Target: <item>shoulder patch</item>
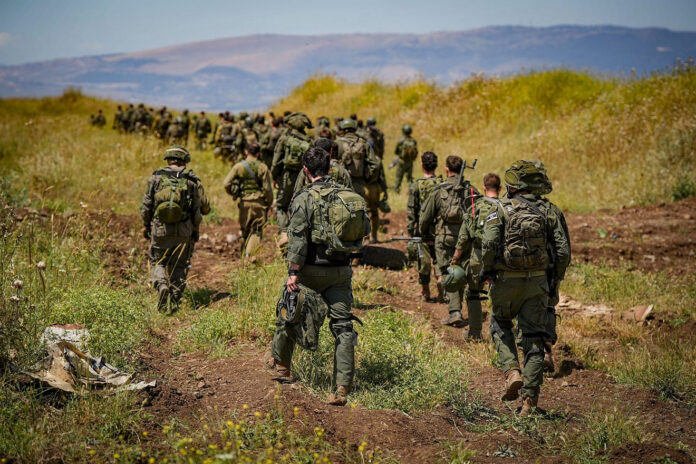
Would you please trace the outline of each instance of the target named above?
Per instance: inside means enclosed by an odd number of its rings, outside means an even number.
[[[497,211],[494,211],[488,215],[486,219],[486,222],[489,222],[498,219]]]

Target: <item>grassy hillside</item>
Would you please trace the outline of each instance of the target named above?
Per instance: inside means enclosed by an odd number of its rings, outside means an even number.
[[[391,158],[402,124],[412,125],[421,150],[431,150],[442,156],[455,154],[480,161],[473,179],[479,184],[485,173],[492,171],[500,173],[516,159],[539,158],[546,163],[555,188],[553,197],[564,208],[583,211],[670,200],[692,190],[696,171],[696,72],[689,68],[676,70],[673,74],[626,80],[599,78],[588,74],[568,71],[552,71],[501,78],[474,77],[448,88],[439,88],[424,80],[389,86],[376,81],[352,84],[330,76],[316,76],[296,89],[273,108],[276,112],[288,109],[306,111],[314,121],[321,114],[332,118],[357,113],[360,118],[375,116],[386,135],[387,160]]]

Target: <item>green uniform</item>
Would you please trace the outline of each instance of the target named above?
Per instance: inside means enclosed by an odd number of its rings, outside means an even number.
[[[321,294],[328,307],[329,328],[336,339],[334,359],[334,385],[351,388],[354,375],[354,346],[357,341],[357,333],[352,329],[354,317],[351,312],[353,299],[351,282],[352,272],[350,265],[350,255],[336,252],[327,257],[325,245],[312,242],[313,231],[318,225],[314,220],[321,215],[315,213],[316,204],[315,197],[310,190],[314,184],[321,185],[334,184],[330,177],[326,176],[298,192],[293,199],[290,211],[290,219],[287,231],[289,239],[287,261],[300,267],[298,282]],[[278,317],[272,345],[272,356],[286,366],[290,366],[293,353],[296,342],[292,328]]]
[[[274,151],[278,141],[281,135],[281,127],[271,127],[263,136],[260,140],[261,152],[261,160],[269,166],[273,164]]]
[[[443,182],[434,188],[426,200],[419,219],[419,230],[421,234],[427,234],[430,230],[434,230],[435,238],[435,260],[440,268],[440,272],[444,274],[453,257],[460,228],[464,220],[464,213],[461,207],[470,201],[471,195],[477,192],[466,183],[460,187],[458,176],[454,175],[449,177]],[[448,309],[450,313],[461,311],[462,307],[463,290],[447,292],[448,302]]]
[[[112,129],[117,130],[121,130],[121,121],[123,117],[123,111],[119,109],[115,112],[114,119],[112,125]]]
[[[556,261],[553,268],[554,277],[562,279],[569,260],[569,244],[558,217],[544,202],[532,195],[518,195],[511,199],[501,199],[496,208],[487,216],[482,239],[482,259],[484,272],[497,271],[497,277],[489,291],[492,309],[491,324],[491,336],[497,350],[500,364],[506,373],[511,370],[520,370],[516,343],[513,331],[513,319],[517,319],[518,328],[522,336],[522,348],[524,355],[522,397],[527,398],[537,398],[543,378],[544,342],[551,337],[547,332],[548,314],[547,309],[549,289],[547,279],[547,271],[550,261],[547,246],[553,249]],[[515,226],[529,234],[531,219],[519,223],[517,212],[525,209],[543,225],[539,237],[518,235],[518,240],[511,231]]]
[[[395,154],[397,158],[395,189],[398,192],[400,188],[403,177],[405,176],[409,185],[413,180],[413,165],[418,155],[417,143],[415,139],[409,135],[400,139],[397,143],[395,150]]]
[[[198,240],[199,228],[203,214],[209,211],[210,206],[206,198],[199,179],[189,170],[172,166],[155,171],[148,181],[141,208],[141,215],[145,228],[150,231],[151,242],[149,256],[152,268],[151,279],[154,287],[159,290],[161,285],[168,285],[175,301],[180,300],[186,285],[186,279],[195,242]],[[190,199],[184,220],[176,223],[164,223],[156,216],[155,211],[157,207],[155,196],[162,178],[171,175],[186,178],[188,186],[187,195]]]
[[[197,142],[197,149],[201,150],[205,149],[206,145],[206,140],[212,129],[210,121],[205,115],[196,119],[194,126],[194,131],[196,136]]]
[[[496,208],[499,201],[498,199],[483,196],[476,199],[472,208],[468,208],[467,215],[458,235],[456,250],[461,250],[462,254],[463,266],[466,271],[466,288],[465,293],[469,322],[469,335],[480,339],[482,328],[482,320],[481,295],[485,283],[480,281],[479,274],[482,268],[482,238],[486,219],[492,210]]]
[[[370,143],[376,155],[381,159],[383,159],[384,153],[384,135],[381,130],[374,126],[367,126],[366,131],[367,135],[367,139]]]
[[[100,128],[106,125],[106,120],[103,114],[101,113],[97,113],[97,115],[91,115],[90,120],[91,118],[91,124]]]
[[[285,232],[288,225],[288,211],[294,191],[297,178],[301,170],[301,166],[286,166],[286,159],[290,155],[291,147],[296,144],[305,144],[308,149],[310,145],[310,141],[308,136],[294,128],[289,128],[279,139],[275,147],[271,171],[273,178],[278,183],[278,189],[276,199],[277,220],[281,232]]]
[[[331,159],[330,165],[329,176],[338,184],[353,190],[353,187],[350,175],[343,165],[336,160]],[[294,191],[297,192],[305,186],[309,184],[307,177],[303,169],[299,174],[295,186]]]
[[[419,284],[426,285],[430,283],[431,273],[433,269],[437,278],[440,274],[440,270],[435,259],[434,233],[432,229],[424,232],[421,236],[419,229],[419,221],[422,208],[433,189],[442,182],[442,177],[438,177],[420,178],[410,184],[407,208],[407,230],[410,237],[422,237],[422,243],[418,246],[417,253],[418,257],[417,266],[419,277]]]
[[[376,157],[372,148],[366,140],[358,136],[355,132],[348,131],[336,140],[339,148],[339,158],[351,177],[354,191],[364,198],[370,215],[371,231],[373,239],[377,239],[377,232],[379,228],[379,206],[381,188],[379,182],[379,177],[382,170],[382,164],[380,159]]]

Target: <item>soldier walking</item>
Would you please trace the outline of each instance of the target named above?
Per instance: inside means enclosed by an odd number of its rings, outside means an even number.
[[[338,184],[349,189],[353,190],[353,187],[350,175],[348,172],[339,161],[338,146],[335,141],[325,138],[318,138],[314,141],[313,146],[320,148],[329,153],[330,161],[329,176]],[[295,186],[294,191],[297,192],[306,185],[310,183],[303,169],[299,174]]]
[[[197,142],[197,150],[203,150],[207,148],[207,138],[210,133],[212,129],[210,120],[207,117],[205,112],[201,111],[199,116],[196,120],[194,126],[194,131],[196,136]]]
[[[559,218],[547,204],[532,193],[532,186],[543,182],[544,174],[532,162],[518,161],[505,172],[507,195],[486,218],[482,242],[482,263],[481,280],[489,283],[492,311],[490,330],[506,380],[502,401],[511,401],[517,399],[522,389],[523,405],[519,414],[528,416],[537,406],[543,376],[545,343],[551,338],[547,330],[548,316],[548,298],[550,291],[547,278],[549,267],[555,279],[562,280],[569,261],[569,245]],[[524,359],[521,376],[516,342],[513,332],[513,322],[516,318],[521,337]],[[549,249],[553,250],[555,262],[551,264]]]
[[[398,193],[400,188],[403,177],[405,176],[409,185],[413,182],[413,164],[418,155],[418,149],[417,142],[412,136],[412,129],[410,125],[404,125],[402,128],[403,137],[397,143],[395,150],[396,158],[392,164],[392,167],[395,163],[397,168],[396,174],[396,178],[394,190]]]

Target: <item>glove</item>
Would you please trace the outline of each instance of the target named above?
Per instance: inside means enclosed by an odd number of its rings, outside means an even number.
[[[485,271],[487,270],[482,269],[479,274],[479,278],[480,282],[485,282],[489,280],[495,281],[497,277],[497,273],[495,270],[491,270]]]
[[[145,227],[143,231],[143,234],[144,238],[149,240],[151,237],[150,229],[147,227]]]

